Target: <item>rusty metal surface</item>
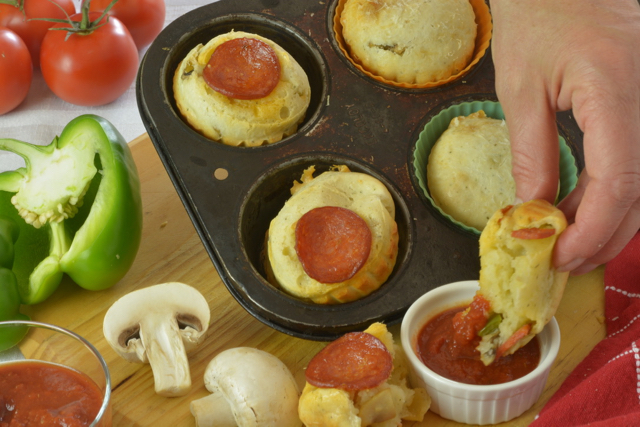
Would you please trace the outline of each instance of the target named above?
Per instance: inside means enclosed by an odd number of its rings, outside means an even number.
[[[479,278],[478,238],[450,224],[430,206],[417,183],[413,170],[413,149],[419,133],[431,117],[452,104],[475,100],[496,100],[490,50],[466,76],[443,87],[420,90],[398,89],[375,82],[360,73],[340,52],[334,38],[331,24],[336,2],[260,0],[237,1],[221,0],[180,17],[165,29],[148,50],[141,64],[137,82],[138,106],[148,132],[203,242],[225,285],[240,304],[256,318],[282,332],[312,340],[330,340],[348,331],[365,329],[373,321],[399,322],[411,303],[427,291],[446,283]],[[335,306],[320,306],[295,299],[274,288],[265,280],[260,258],[265,232],[289,195],[291,184],[312,163],[320,172],[334,164],[346,164],[353,170],[369,173],[384,182],[393,194],[396,203],[400,240],[397,265],[388,281],[376,292],[358,301]],[[312,99],[305,121],[296,134],[276,144],[252,148],[229,147],[205,138],[190,128],[181,118],[172,96],[172,77],[179,62],[194,46],[231,30],[253,32],[274,40],[294,56],[306,71],[312,88]],[[578,169],[582,168],[582,135],[569,113],[558,115],[559,130],[574,152]],[[217,169],[225,169],[229,175],[224,181],[213,177]]]

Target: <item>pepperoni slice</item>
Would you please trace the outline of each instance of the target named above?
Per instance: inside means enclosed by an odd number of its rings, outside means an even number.
[[[512,231],[511,236],[515,238],[527,240],[543,239],[555,235],[555,229],[549,228],[551,229],[528,228],[524,228]]]
[[[392,357],[385,345],[376,337],[368,333],[362,332],[351,332],[346,334],[329,344],[317,354],[310,362],[305,372],[306,379],[308,383],[320,388],[337,388],[350,391],[369,389],[379,385],[388,379],[393,368],[393,362]]]
[[[514,205],[509,205],[501,209],[501,213],[504,215],[497,220],[498,224],[501,224],[501,222],[504,218],[504,217],[513,206]]]
[[[203,71],[203,78],[212,89],[230,98],[246,100],[263,98],[269,94],[278,84],[280,77],[280,64],[276,53],[273,48],[261,40],[252,38],[237,38],[225,42],[216,48]]]
[[[498,359],[515,345],[522,339],[526,337],[530,332],[531,328],[531,324],[525,324],[506,340],[503,344],[498,347],[496,354],[496,360]]]
[[[298,220],[295,231],[296,242],[295,247],[299,260],[308,276],[322,283],[338,283],[350,279],[367,261],[371,248],[372,236],[367,223],[356,213],[346,208],[331,206],[326,206],[310,210]]]

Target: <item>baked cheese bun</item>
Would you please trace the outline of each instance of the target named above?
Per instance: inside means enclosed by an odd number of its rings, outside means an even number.
[[[430,406],[431,400],[425,389],[419,388],[411,389],[407,381],[408,371],[407,363],[400,347],[395,344],[392,335],[383,323],[374,323],[366,331],[350,333],[329,344],[311,360],[305,374],[307,381],[298,404],[298,413],[301,420],[307,427],[364,427],[372,425],[379,427],[396,427],[402,424],[402,420],[411,421],[421,421]]]
[[[443,80],[462,71],[469,63],[474,53],[477,28],[474,11],[468,0],[347,0],[340,16],[343,37],[352,57],[371,73],[399,83],[421,84]]]
[[[174,75],[173,84],[174,97],[181,114],[192,127],[209,138],[232,146],[256,146],[276,142],[296,132],[298,126],[303,120],[310,101],[311,90],[306,73],[293,57],[275,42],[255,34],[237,31],[216,36],[205,45],[199,44],[181,61]]]
[[[482,340],[477,348],[482,361],[487,365],[502,356],[511,354],[529,342],[536,334],[540,333],[554,315],[562,297],[569,273],[559,272],[554,268],[552,259],[555,245],[559,236],[568,225],[563,213],[549,202],[542,200],[533,200],[519,205],[505,207],[494,214],[480,236],[480,254],[481,266],[479,282],[480,288],[474,299],[482,301],[487,322],[477,327]]]
[[[515,181],[512,175],[512,157],[508,131],[505,121],[487,117],[484,111],[480,110],[467,116],[455,117],[434,145],[429,155],[427,167],[427,182],[430,194],[435,204],[447,214],[465,225],[482,231],[493,213],[515,200]]]
[[[394,202],[387,188],[377,179],[367,174],[350,171],[346,166],[336,167],[313,178],[314,166],[304,171],[300,182],[295,182],[291,190],[292,196],[271,222],[268,232],[265,267],[269,281],[291,295],[320,304],[342,303],[358,299],[378,289],[386,280],[394,269],[398,248],[398,235]]]

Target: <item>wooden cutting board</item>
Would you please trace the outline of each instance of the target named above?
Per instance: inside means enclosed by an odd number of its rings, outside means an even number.
[[[242,346],[258,348],[278,356],[292,371],[300,386],[304,386],[304,369],[308,362],[325,344],[292,337],[274,330],[254,318],[235,301],[221,281],[147,135],[142,135],[130,143],[141,179],[144,216],[143,240],[136,261],[124,279],[109,290],[97,292],[87,291],[66,280],[48,301],[26,309],[32,319],[68,328],[87,338],[104,356],[111,371],[113,426],[194,426],[195,422],[189,410],[189,403],[208,394],[202,381],[207,363],[222,350]],[[119,357],[105,341],[102,332],[103,317],[112,303],[125,294],[136,289],[172,281],[184,282],[200,290],[211,307],[211,324],[204,343],[189,354],[193,385],[189,394],[183,397],[167,398],[155,395],[152,374],[149,365],[130,363]],[[546,388],[541,398],[529,411],[506,425],[523,426],[528,425],[573,369],[605,335],[603,273],[605,268],[601,267],[586,275],[571,278],[556,316],[562,335],[562,343],[558,357],[551,371]],[[429,412],[422,423],[405,423],[406,426],[453,426],[460,425]],[[399,324],[389,327],[399,343]]]

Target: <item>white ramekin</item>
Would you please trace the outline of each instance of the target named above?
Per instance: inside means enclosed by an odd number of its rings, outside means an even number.
[[[431,410],[444,418],[467,424],[496,424],[516,418],[530,408],[539,398],[545,386],[550,369],[557,355],[560,344],[560,330],[554,317],[538,336],[541,353],[540,363],[532,372],[521,378],[507,383],[492,385],[473,385],[461,383],[442,377],[425,366],[416,355],[416,345],[418,332],[431,318],[447,309],[469,303],[478,289],[478,281],[462,281],[441,286],[425,294],[412,304],[405,315],[401,327],[401,338],[403,349],[411,365],[414,385],[424,387],[432,398]]]

